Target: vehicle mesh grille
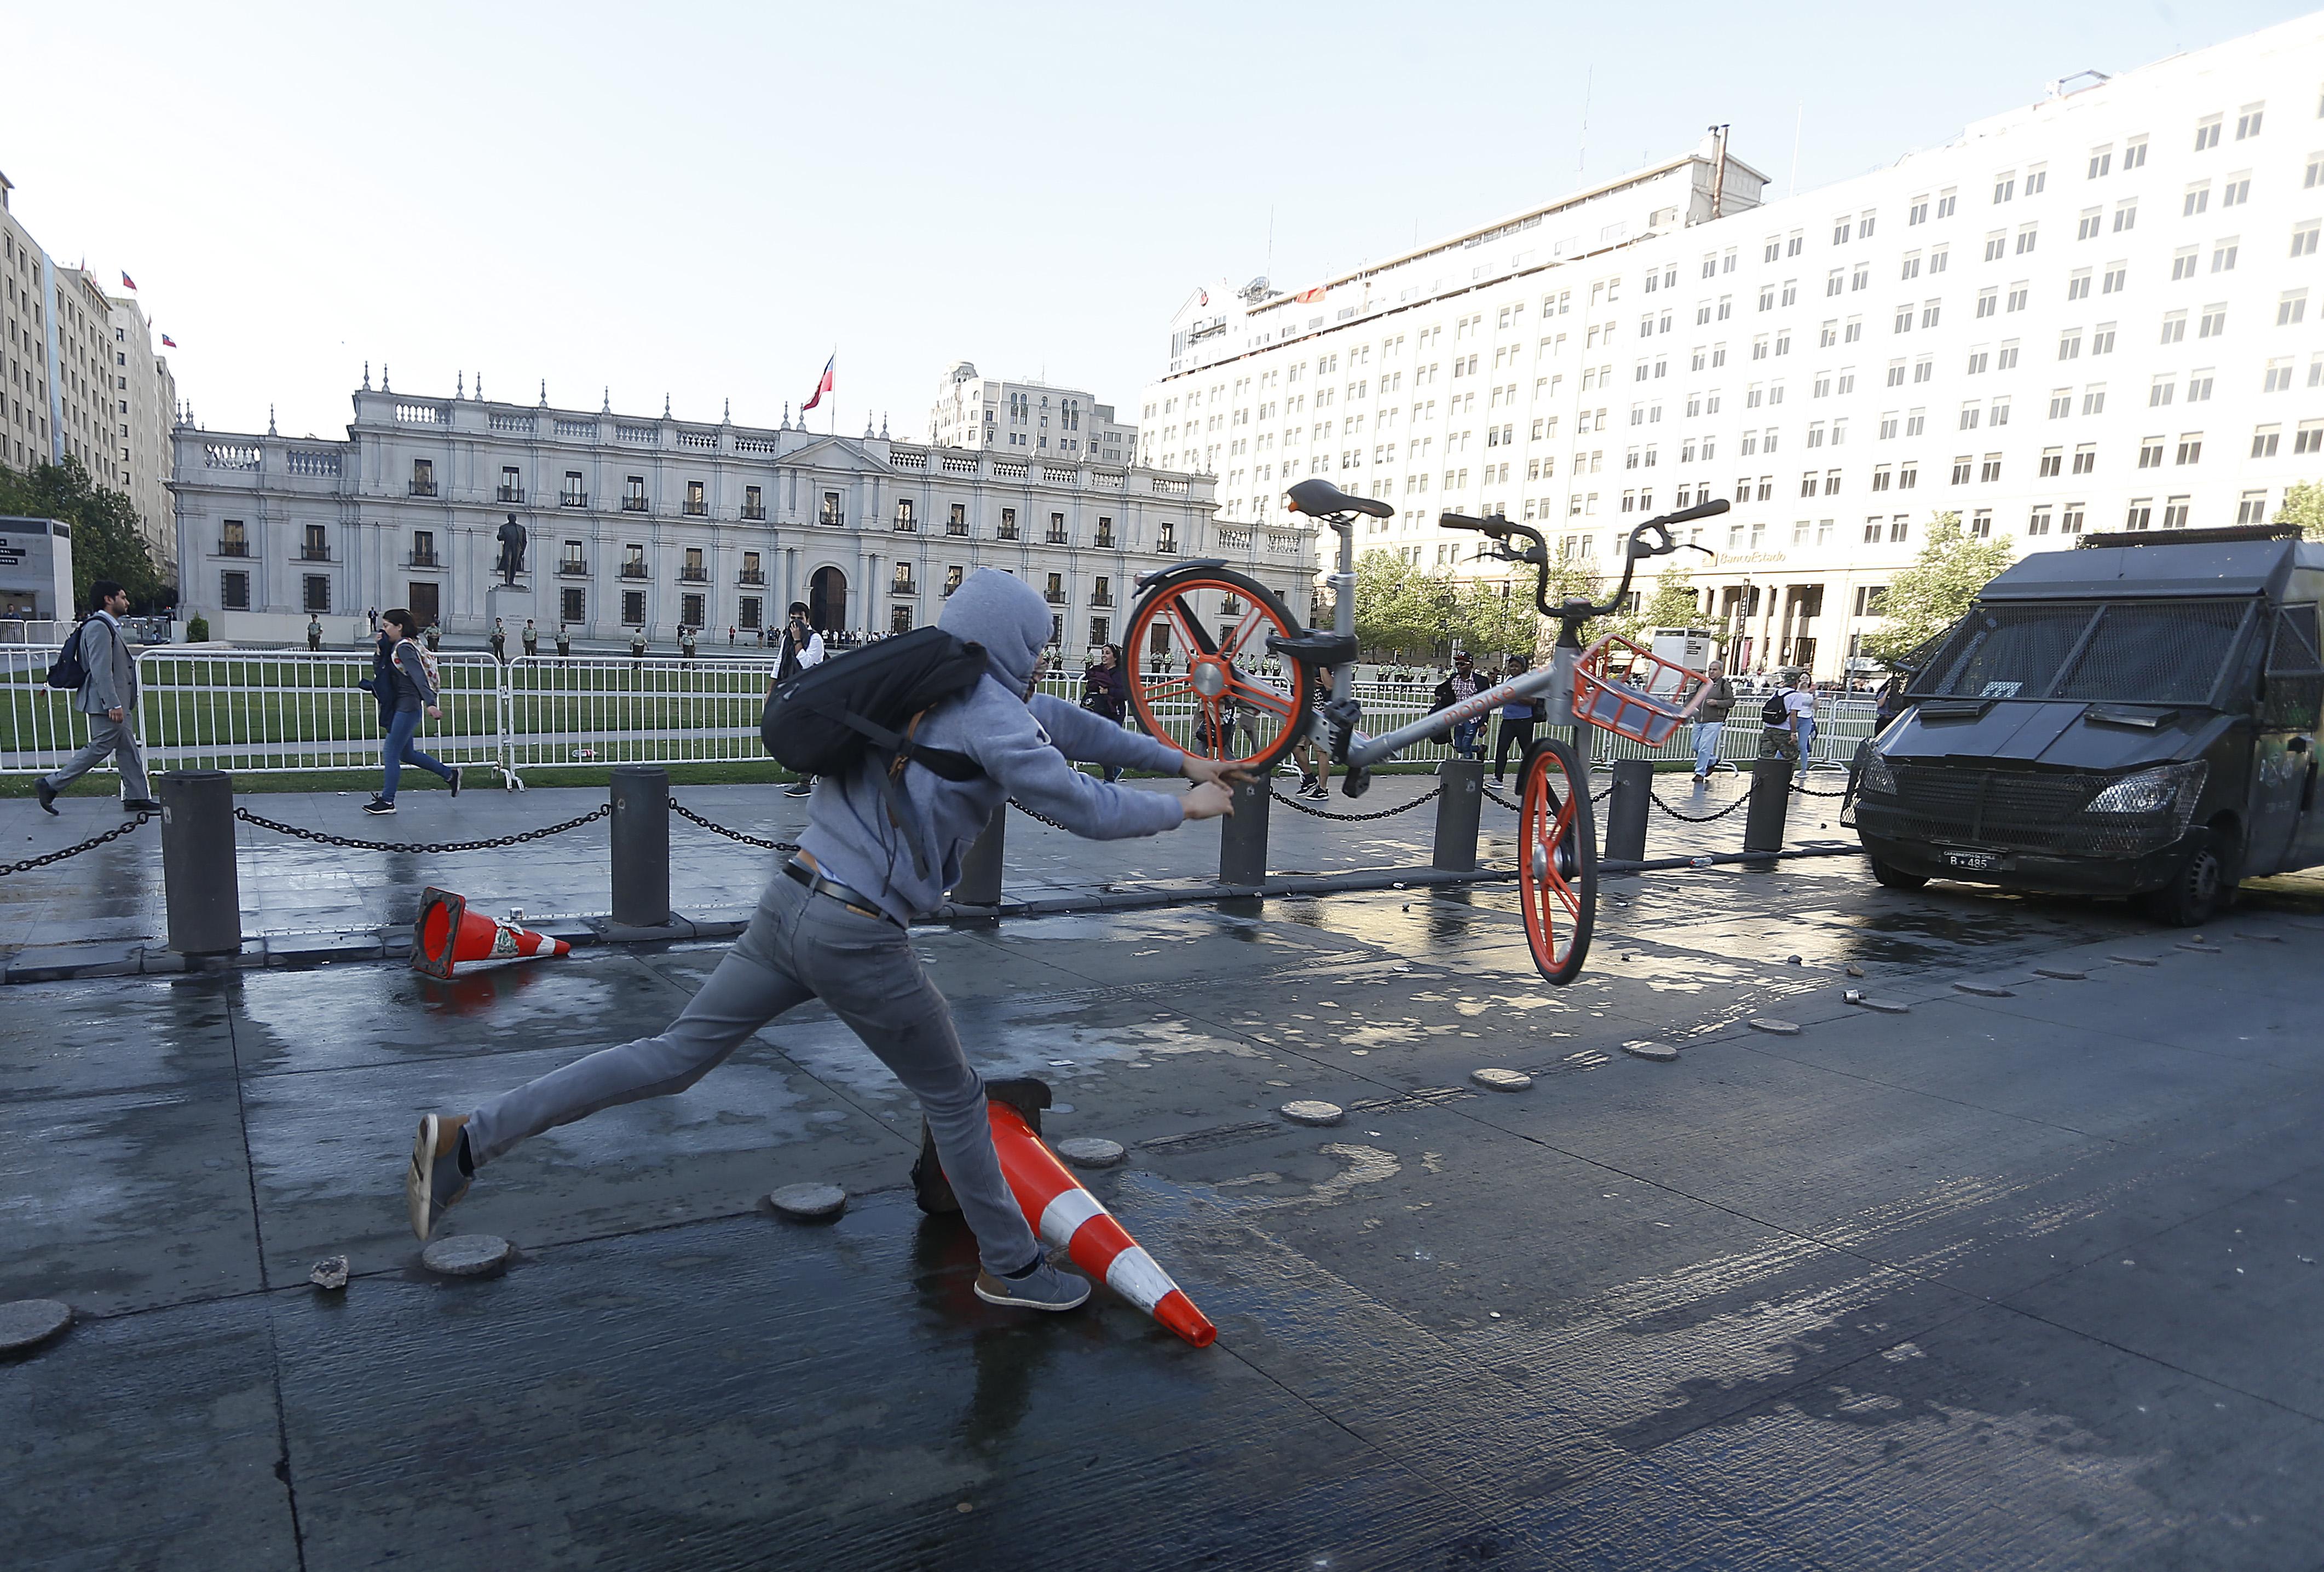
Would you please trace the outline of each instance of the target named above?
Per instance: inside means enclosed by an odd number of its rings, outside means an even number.
[[[1868,793],[1857,805],[1860,827],[1879,837],[1915,843],[1950,843],[1990,849],[2089,856],[2137,855],[2166,846],[2184,832],[2178,812],[2093,814],[2083,812],[2091,798],[2120,777],[2082,773],[1975,769],[1891,762],[1900,790],[1894,798]]]

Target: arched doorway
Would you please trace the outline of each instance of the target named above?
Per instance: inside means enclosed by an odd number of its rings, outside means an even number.
[[[844,574],[836,566],[825,566],[816,571],[811,577],[808,599],[810,625],[821,633],[839,632],[845,627],[847,590]]]

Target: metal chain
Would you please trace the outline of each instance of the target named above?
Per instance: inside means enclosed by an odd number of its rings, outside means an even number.
[[[1748,792],[1723,807],[1706,814],[1697,815],[1683,813],[1671,806],[1656,794],[1650,792],[1650,801],[1664,813],[1680,822],[1691,823],[1704,823],[1717,821],[1748,804],[1750,799]]]
[[[257,815],[238,805],[235,810],[235,818],[255,826],[318,843],[344,848],[388,852],[416,852],[443,854],[510,847],[559,834],[611,815],[611,802],[586,814],[557,824],[518,833],[467,842],[391,843],[361,840],[279,823]]]
[[[1844,798],[1849,794],[1844,789],[1839,792],[1816,791],[1803,785],[1798,785],[1793,787],[1805,795],[1826,798]]]
[[[150,811],[141,811],[134,817],[105,832],[74,846],[42,855],[0,866],[0,876],[11,875],[46,867],[118,839],[136,830],[155,815]]]
[[[1517,801],[1503,795],[1492,783],[1482,783],[1483,795],[1489,800],[1509,810],[1522,813],[1522,804]]]
[[[1363,822],[1383,819],[1417,807],[1439,795],[1443,788],[1441,785],[1421,795],[1397,806],[1366,814],[1336,814],[1311,806],[1284,794],[1270,786],[1270,793],[1274,800],[1310,816],[1343,822]]]
[[[1030,808],[1019,801],[1010,797],[1009,804],[1042,824],[1072,833],[1068,827]]]
[[[698,826],[733,841],[764,850],[781,851],[796,851],[801,849],[798,843],[758,838],[715,823],[684,806],[673,796],[668,804],[671,812]]]

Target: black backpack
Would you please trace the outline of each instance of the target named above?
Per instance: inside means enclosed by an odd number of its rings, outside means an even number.
[[[1771,694],[1763,704],[1761,714],[1763,724],[1771,727],[1786,727],[1789,723],[1789,717],[1785,703],[1785,696],[1784,691],[1779,690]]]
[[[989,669],[983,649],[931,625],[832,657],[781,680],[770,690],[762,712],[761,741],[776,761],[804,775],[842,775],[871,750],[890,761],[881,781],[890,820],[900,828],[902,804],[896,783],[906,762],[918,762],[949,781],[971,781],[985,772],[965,753],[916,743],[911,735],[927,710],[973,689]],[[927,872],[916,841],[914,862]]]
[[[88,622],[85,620],[75,625],[61,644],[57,657],[47,672],[45,681],[47,687],[64,690],[78,690],[86,685],[88,673],[81,651],[81,637]]]

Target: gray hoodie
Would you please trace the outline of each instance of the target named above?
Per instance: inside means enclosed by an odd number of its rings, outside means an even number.
[[[892,825],[879,782],[886,763],[870,754],[846,775],[816,781],[802,844],[829,878],[849,885],[902,923],[936,909],[958,877],[963,856],[1001,801],[1011,796],[1085,838],[1105,840],[1152,835],[1178,826],[1184,816],[1176,796],[1107,785],[1073,768],[1067,759],[1173,773],[1183,766],[1183,752],[1044,694],[1024,697],[1052,630],[1051,610],[1038,593],[1010,574],[987,567],[970,575],[949,597],[939,623],[948,633],[984,647],[991,672],[969,693],[931,710],[915,735],[923,743],[967,754],[982,766],[983,777],[955,784],[920,766],[907,766],[899,783],[908,808],[902,826]],[[918,841],[930,877],[918,876],[908,836]]]

